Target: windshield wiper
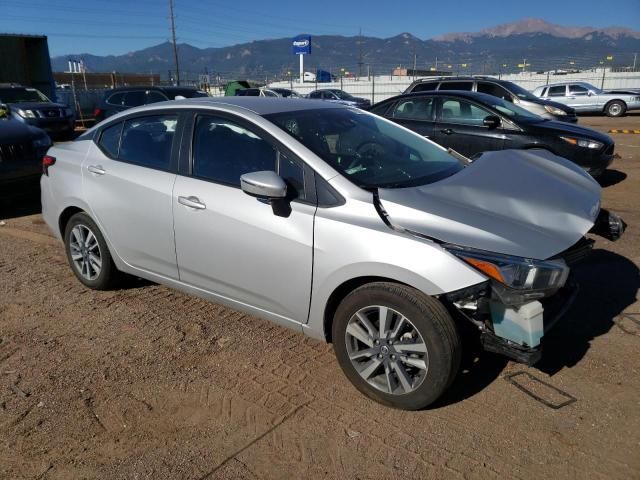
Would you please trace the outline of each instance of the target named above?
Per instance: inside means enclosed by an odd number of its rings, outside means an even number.
[[[451,148],[447,148],[447,152],[455,158],[465,166],[466,166],[472,163],[474,161],[469,158],[456,151]]]

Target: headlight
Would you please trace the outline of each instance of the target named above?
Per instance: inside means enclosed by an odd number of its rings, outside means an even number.
[[[20,108],[16,109],[16,110],[19,115],[24,118],[36,118],[36,115],[34,111],[29,109],[18,109]]]
[[[567,115],[566,111],[563,110],[549,105],[545,105],[544,107],[547,112],[553,115],[559,116],[563,116]]]
[[[595,150],[601,149],[604,145],[601,143],[596,141],[585,139],[570,137],[560,136],[561,139],[570,144],[585,148],[592,149],[597,149]]]
[[[564,286],[569,273],[569,269],[563,259],[542,261],[498,254],[452,246],[444,248],[491,278],[510,288],[522,291],[537,290],[555,290]]]
[[[70,108],[65,108],[65,115],[68,116],[72,116],[73,114],[73,110]]]
[[[46,135],[34,139],[33,144],[33,148],[37,149],[42,148],[46,148],[50,147],[52,143],[50,138]]]

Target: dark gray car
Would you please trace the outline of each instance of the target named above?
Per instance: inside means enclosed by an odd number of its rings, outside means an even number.
[[[37,89],[13,85],[0,86],[0,103],[8,107],[10,117],[16,121],[42,129],[51,135],[65,137],[72,137],[75,126],[75,115],[72,108],[64,104],[53,102]]]
[[[0,109],[0,197],[9,196],[30,186],[37,187],[42,168],[42,157],[51,145],[51,140],[43,130],[30,126],[7,117],[7,107]]]

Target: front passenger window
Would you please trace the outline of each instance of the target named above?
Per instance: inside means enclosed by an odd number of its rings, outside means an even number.
[[[240,176],[246,173],[265,170],[276,171],[277,152],[269,143],[247,129],[232,121],[218,117],[200,116],[197,120],[194,134],[193,147],[193,176],[200,178],[239,187],[240,183]]]

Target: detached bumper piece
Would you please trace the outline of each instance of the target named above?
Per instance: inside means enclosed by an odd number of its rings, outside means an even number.
[[[481,344],[484,350],[506,356],[516,362],[525,364],[529,366],[533,365],[541,359],[542,355],[542,347],[531,348],[519,345],[515,343],[497,336],[492,332],[488,330],[484,330],[480,336]]]
[[[597,218],[590,232],[610,240],[615,241],[621,237],[625,230],[627,225],[620,216],[605,209],[601,209]]]

